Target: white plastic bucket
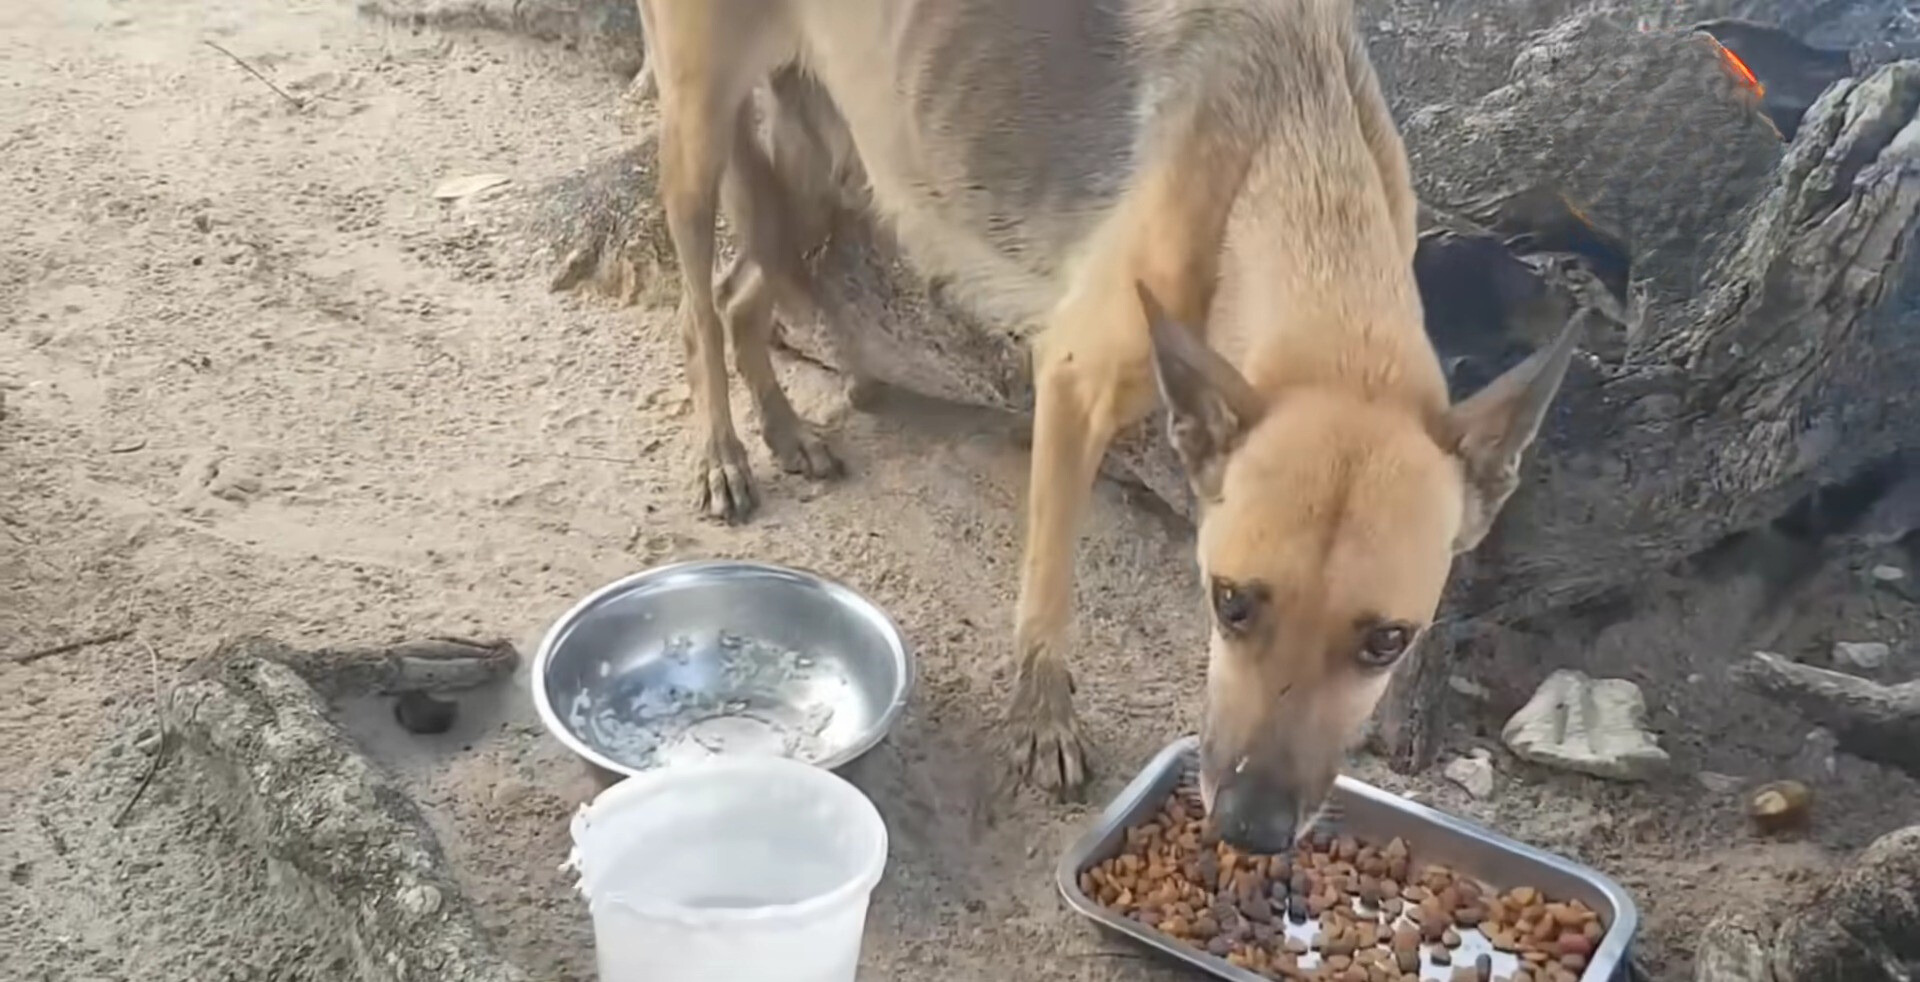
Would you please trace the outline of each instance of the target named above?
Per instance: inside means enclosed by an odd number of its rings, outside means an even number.
[[[887,830],[875,807],[859,790],[830,771],[782,756],[729,756],[645,773],[615,784],[578,813],[572,822],[573,857],[593,920],[599,982],[852,982],[856,974],[870,894],[881,877],[887,854]]]

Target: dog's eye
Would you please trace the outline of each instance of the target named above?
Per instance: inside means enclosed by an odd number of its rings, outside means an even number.
[[[1411,645],[1417,633],[1413,626],[1403,623],[1390,623],[1371,628],[1365,634],[1359,656],[1363,664],[1376,668],[1389,666],[1399,659]]]
[[[1260,592],[1223,580],[1215,580],[1212,584],[1212,600],[1215,616],[1222,630],[1229,633],[1242,632],[1249,627],[1257,615],[1261,600]]]

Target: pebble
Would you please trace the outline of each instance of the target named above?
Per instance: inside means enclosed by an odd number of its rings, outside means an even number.
[[[1894,583],[1906,579],[1907,575],[1906,571],[1897,566],[1889,565],[1877,565],[1871,569],[1870,574],[1875,581],[1883,583]]]
[[[493,803],[497,806],[505,808],[511,807],[523,801],[532,793],[532,787],[527,782],[514,778],[505,778],[496,782],[491,789],[490,796]]]
[[[1843,667],[1868,670],[1877,670],[1885,665],[1891,653],[1891,649],[1888,644],[1880,642],[1861,642],[1841,641],[1834,645],[1832,655],[1834,663]]]
[[[1457,758],[1446,765],[1443,772],[1446,778],[1464,789],[1475,799],[1484,799],[1491,795],[1494,789],[1494,766],[1484,750],[1476,750],[1473,755]]]
[[[1719,794],[1729,793],[1739,788],[1743,781],[1739,776],[1709,771],[1701,771],[1696,776],[1696,781],[1707,790]]]
[[[437,888],[429,884],[415,884],[402,890],[398,896],[399,903],[406,911],[416,916],[427,916],[437,912],[442,904],[442,894]]]
[[[456,702],[437,699],[423,692],[409,691],[398,696],[393,705],[393,715],[397,723],[410,733],[428,735],[444,733],[451,728],[457,715],[458,706]]]
[[[1486,701],[1491,698],[1491,692],[1486,686],[1475,680],[1466,676],[1455,674],[1448,677],[1447,682],[1450,689],[1459,694],[1475,700]]]

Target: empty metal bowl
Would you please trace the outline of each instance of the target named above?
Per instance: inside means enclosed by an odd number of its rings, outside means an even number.
[[[723,754],[774,753],[828,768],[848,763],[880,742],[903,710],[914,680],[914,662],[895,623],[870,601],[843,585],[804,571],[754,562],[715,560],[674,564],[637,573],[599,589],[562,616],[545,635],[533,662],[533,692],[537,711],[548,730],[570,749],[603,770],[628,776],[673,763]]]

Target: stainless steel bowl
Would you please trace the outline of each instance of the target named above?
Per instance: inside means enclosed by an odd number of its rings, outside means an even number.
[[[572,750],[602,770],[629,776],[675,762],[721,754],[774,753],[836,769],[869,750],[883,738],[903,710],[914,681],[914,661],[895,623],[870,601],[841,584],[804,571],[761,563],[713,560],[672,564],[629,576],[597,590],[560,618],[544,637],[533,662],[533,695],[546,729]]]

